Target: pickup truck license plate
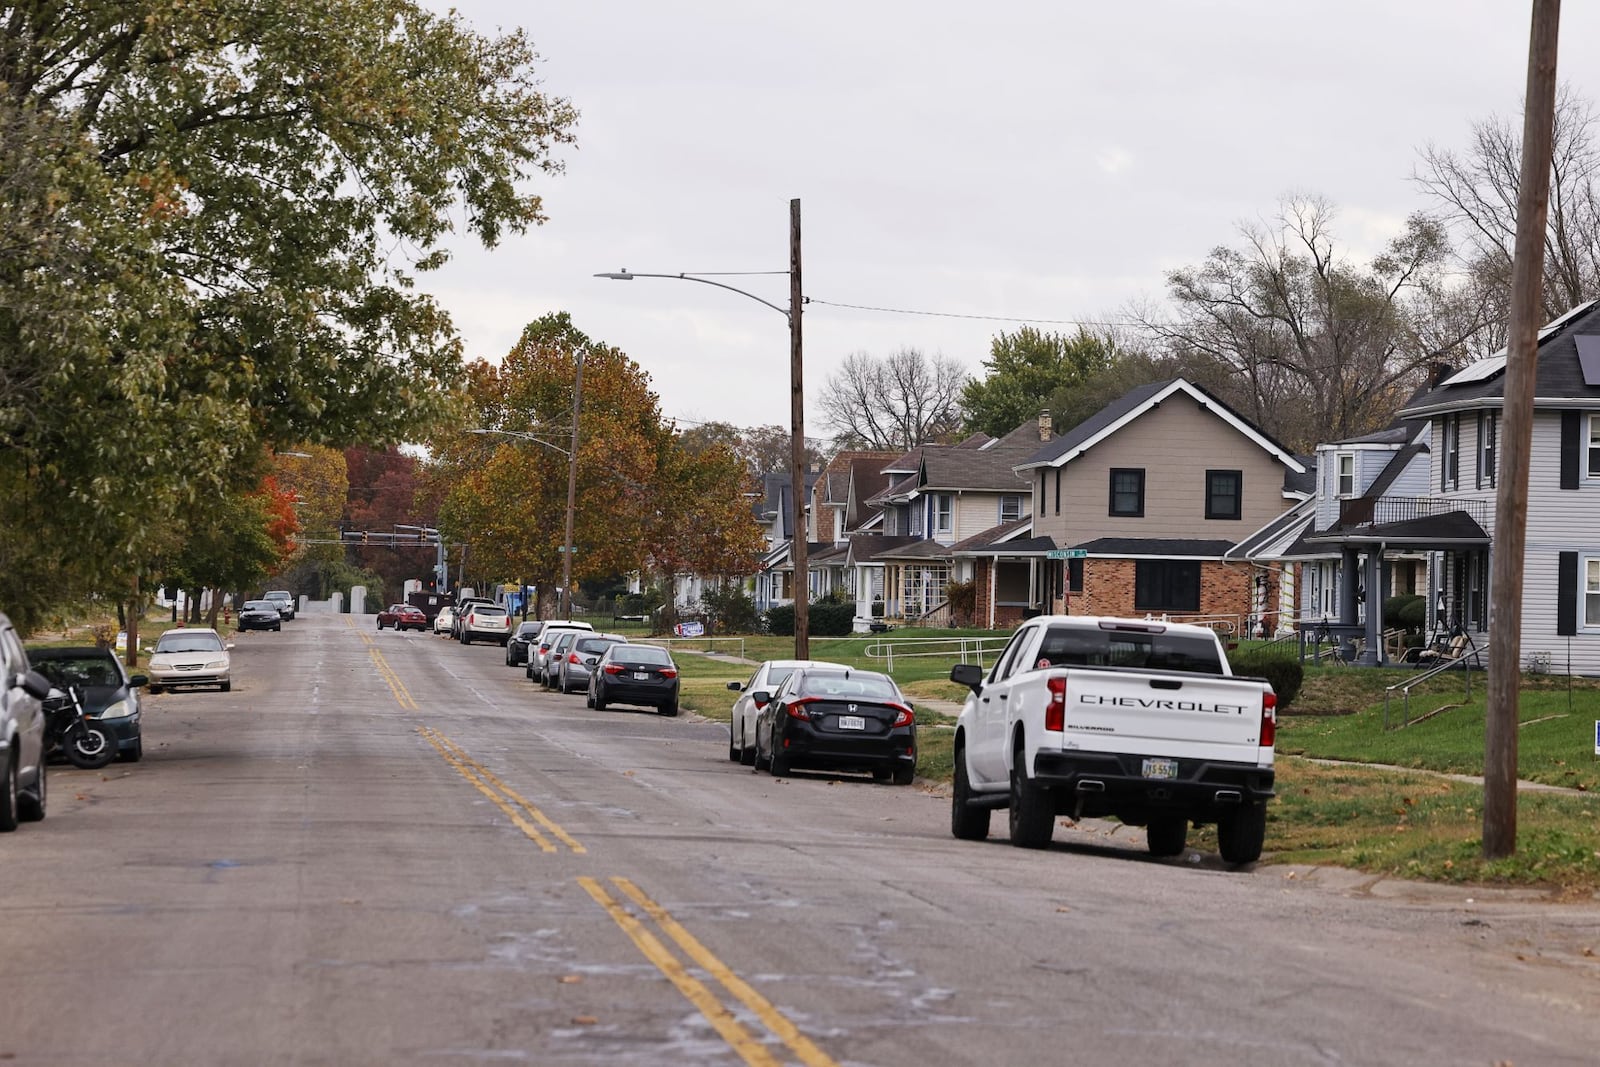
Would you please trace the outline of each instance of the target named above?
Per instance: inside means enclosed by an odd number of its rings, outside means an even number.
[[[1143,759],[1142,774],[1144,778],[1159,779],[1175,779],[1178,774],[1178,764],[1176,760],[1168,759]]]
[[[839,728],[845,730],[864,730],[866,725],[864,716],[857,716],[845,715],[839,717]]]

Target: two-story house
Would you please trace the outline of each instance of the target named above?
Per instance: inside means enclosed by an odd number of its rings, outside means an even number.
[[[1043,587],[1046,609],[1084,614],[1213,618],[1241,629],[1256,621],[1252,608],[1277,603],[1282,567],[1271,567],[1259,583],[1260,568],[1228,554],[1243,540],[1262,530],[1312,493],[1309,465],[1202,387],[1178,378],[1137,387],[1042,447],[1015,468],[1032,486],[1032,534],[1083,557],[1048,560]]]
[[[1600,674],[1600,302],[1588,302],[1542,329],[1538,345],[1527,501],[1520,644],[1526,663],[1587,675]],[[1433,445],[1429,472],[1430,520],[1438,533],[1454,535],[1454,542],[1437,544],[1429,591],[1439,610],[1481,643],[1494,637],[1489,580],[1501,462],[1500,436],[1505,394],[1506,356],[1502,353],[1444,377],[1428,390],[1412,398],[1400,414],[1431,423]]]
[[[753,582],[752,596],[757,610],[763,611],[775,605],[792,602],[795,590],[792,548],[794,536],[792,478],[787,471],[764,474],[760,479],[760,495],[753,504],[753,518],[762,528],[768,546]],[[803,492],[808,496],[820,472],[812,469],[806,472]],[[808,544],[808,551],[829,547]]]
[[[899,452],[855,450],[842,450],[832,457],[813,486],[809,514],[812,543],[822,545],[808,557],[813,597],[821,597],[839,589],[849,595],[855,589],[849,546],[852,537],[875,532],[882,524],[882,510],[867,502],[887,487],[889,476],[881,472],[884,465],[900,456]]]

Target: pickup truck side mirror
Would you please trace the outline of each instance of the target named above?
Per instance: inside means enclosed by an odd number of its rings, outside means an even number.
[[[958,684],[964,685],[976,693],[982,689],[983,668],[976,664],[963,663],[952,666],[950,674],[950,680]]]

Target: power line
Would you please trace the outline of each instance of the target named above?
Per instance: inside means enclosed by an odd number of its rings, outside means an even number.
[[[1038,317],[972,314],[851,304],[806,297],[805,303],[840,308],[883,313],[991,321],[1056,324],[1090,327],[1123,327],[1136,328],[1145,325],[1137,322],[1125,322],[1057,319]]]

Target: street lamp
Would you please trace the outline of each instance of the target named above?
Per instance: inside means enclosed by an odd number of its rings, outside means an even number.
[[[685,273],[640,273],[626,271],[596,273],[595,277],[627,281],[637,278],[662,278],[693,281],[722,288],[754,300],[783,314],[789,323],[791,347],[791,479],[793,536],[791,554],[795,575],[794,603],[795,658],[809,659],[809,592],[808,535],[805,519],[805,450],[803,420],[803,353],[801,320],[802,312],[800,199],[791,199],[790,204],[790,301],[788,309],[772,303],[755,294],[718,281]]]
[[[563,561],[563,574],[560,604],[560,618],[571,618],[571,575],[574,550],[574,526],[576,495],[577,454],[582,378],[584,361],[581,353],[577,360],[571,430],[570,448],[565,448],[530,433],[492,428],[479,428],[468,431],[477,434],[496,434],[534,442],[564,454],[568,457],[568,481],[564,543],[562,547]]]

